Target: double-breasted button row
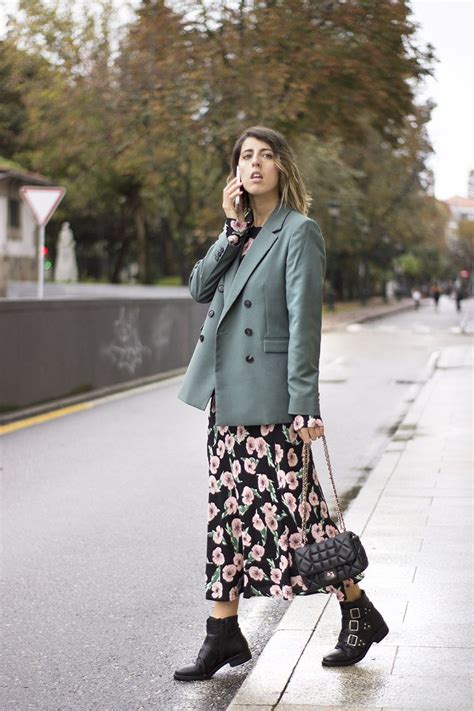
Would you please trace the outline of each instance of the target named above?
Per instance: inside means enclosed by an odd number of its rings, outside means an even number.
[[[253,332],[251,328],[245,328],[245,331],[244,331],[247,336],[251,336],[253,333]]]
[[[223,284],[219,284],[217,288],[219,292],[223,292],[224,288],[224,285]]]
[[[208,315],[211,319],[213,317],[215,313],[213,309],[211,309],[208,311]]]
[[[252,306],[252,302],[248,299],[247,298],[244,302],[244,306],[248,308],[250,308]]]
[[[246,356],[246,360],[248,363],[252,363],[254,361],[254,357],[252,355],[248,355]]]
[[[216,252],[215,256],[215,260],[218,262],[224,252],[224,248],[222,247]]]

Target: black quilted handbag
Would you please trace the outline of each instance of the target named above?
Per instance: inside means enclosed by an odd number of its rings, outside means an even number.
[[[305,521],[306,517],[306,507],[304,507],[304,518],[302,524],[302,535],[303,545],[294,550],[296,566],[310,594],[329,585],[337,585],[345,580],[353,577],[367,568],[368,564],[367,556],[359,537],[354,533],[346,529],[339,503],[332,473],[326,439],[324,435],[322,437],[327,465],[335,497],[340,526],[340,531],[335,537],[326,539],[318,543],[306,544],[307,537]],[[307,499],[308,468],[310,444],[303,444],[303,486],[301,499],[304,503]]]

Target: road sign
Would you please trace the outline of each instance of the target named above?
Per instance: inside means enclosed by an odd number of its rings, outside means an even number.
[[[20,188],[20,196],[29,207],[35,219],[39,226],[43,226],[47,224],[65,194],[66,190],[61,187],[48,187],[24,186]]]
[[[37,294],[38,298],[43,298],[44,270],[44,266],[45,226],[48,222],[61,201],[66,191],[64,187],[52,187],[22,186],[19,191],[21,199],[27,204],[40,228],[39,232],[38,249],[38,271]]]

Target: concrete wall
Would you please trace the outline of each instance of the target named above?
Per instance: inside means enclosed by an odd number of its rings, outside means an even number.
[[[197,304],[190,298],[148,299],[12,300],[0,301],[0,417],[19,409],[82,393],[92,393],[97,389],[158,375],[186,366],[194,349],[207,309],[206,305]]]

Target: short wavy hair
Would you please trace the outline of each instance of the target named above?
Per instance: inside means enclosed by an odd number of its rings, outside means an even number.
[[[257,125],[244,130],[237,140],[233,148],[230,163],[230,173],[227,178],[227,183],[235,177],[242,146],[246,138],[253,137],[266,143],[271,147],[275,157],[275,163],[279,171],[279,186],[280,206],[284,204],[307,216],[312,200],[307,190],[293,152],[284,136],[280,132],[264,126]],[[244,214],[248,213],[251,208],[248,194],[244,190],[243,197],[243,204]]]

